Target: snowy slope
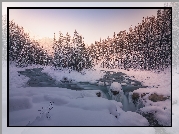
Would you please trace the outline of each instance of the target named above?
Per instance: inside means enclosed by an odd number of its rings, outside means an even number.
[[[19,125],[26,126],[30,120],[30,125],[35,126],[46,126],[44,125],[51,126],[121,126],[126,125],[147,126],[148,122],[145,118],[138,114],[138,117],[134,116],[137,113],[130,112],[130,119],[132,118],[133,122],[125,118],[129,117],[129,113],[125,113],[121,108],[121,103],[115,103],[114,101],[110,101],[104,98],[98,97],[96,95],[97,90],[89,90],[81,91],[71,90],[63,88],[35,88],[29,87],[27,88],[19,88],[10,90],[10,114],[9,112],[10,118],[10,125],[18,126]],[[41,116],[39,111],[43,106],[43,109],[48,108],[44,112],[44,116]],[[48,106],[49,108],[50,102],[54,102],[53,109],[49,111]],[[50,119],[46,118],[48,111],[51,117]],[[125,124],[121,123],[125,121]]]

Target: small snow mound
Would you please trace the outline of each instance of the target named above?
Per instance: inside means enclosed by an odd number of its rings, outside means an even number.
[[[119,91],[119,93],[122,89],[122,88],[121,84],[117,82],[113,82],[110,87],[110,90],[113,91]]]
[[[32,107],[32,103],[30,98],[28,97],[21,97],[17,96],[19,97],[13,97],[9,98],[9,111],[15,111],[19,110],[28,109]]]
[[[126,111],[128,112],[121,112],[121,114],[118,119],[119,122],[124,126],[149,126],[149,124],[146,118],[145,119],[142,115],[135,113],[137,112]]]
[[[64,96],[56,95],[44,95],[45,100],[49,101],[53,101],[55,105],[61,105],[69,103],[69,100],[70,98]]]

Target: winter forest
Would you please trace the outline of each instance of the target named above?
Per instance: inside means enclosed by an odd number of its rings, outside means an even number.
[[[108,34],[114,34],[104,39],[100,38],[89,45],[84,42],[85,37],[74,28],[74,34],[64,33],[59,30],[59,34],[53,33],[53,39],[51,46],[47,49],[37,40],[32,38],[30,33],[26,32],[23,27],[19,25],[13,20],[9,20],[7,37],[8,35],[7,59],[9,67],[9,93],[8,97],[9,101],[8,108],[9,126],[161,126],[171,126],[171,119],[172,115],[171,110],[171,79],[172,57],[172,48],[172,8],[158,9],[156,15],[144,16],[136,26],[131,25],[128,29]],[[173,58],[173,63],[178,62],[178,58]],[[52,50],[50,53],[48,49]]]
[[[39,46],[38,42],[34,40],[32,41],[27,33],[24,32],[23,27],[17,26],[19,25],[12,21],[9,22],[9,60],[17,62],[17,66],[27,66],[32,64],[49,65],[53,66],[57,68],[66,68],[78,71],[85,69],[91,68],[95,65],[99,63],[102,68],[107,68],[111,69],[118,68],[130,69],[155,70],[163,70],[171,65],[171,34],[172,18],[170,9],[166,9],[162,10],[158,10],[157,17],[153,16],[149,17],[143,17],[142,21],[136,26],[134,28],[130,27],[129,32],[123,31],[119,31],[119,33],[114,33],[113,37],[109,37],[106,39],[97,41],[89,46],[85,46],[82,35],[81,37],[75,29],[73,37],[71,37],[68,33],[63,35],[60,31],[57,39],[54,33],[53,55],[49,55],[46,50]]]

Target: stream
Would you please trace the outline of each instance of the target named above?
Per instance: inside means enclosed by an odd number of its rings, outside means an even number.
[[[25,71],[18,71],[19,75],[24,75],[30,78],[26,85],[26,86],[35,87],[56,87],[65,88],[73,90],[99,90],[104,94],[106,99],[110,100],[114,100],[114,97],[109,94],[109,90],[108,90],[112,82],[116,82],[121,83],[123,92],[124,94],[122,98],[123,98],[121,103],[123,104],[123,110],[126,111],[135,111],[136,109],[135,105],[131,101],[129,104],[129,92],[131,92],[139,88],[145,88],[148,86],[143,86],[141,82],[134,80],[135,79],[134,75],[131,80],[131,78],[125,74],[121,72],[106,71],[102,70],[100,70],[106,74],[102,78],[98,80],[94,83],[86,82],[73,82],[65,78],[59,82],[58,82],[47,74],[42,72],[43,68],[35,68],[33,69],[25,69]],[[115,100],[118,101],[120,100]]]

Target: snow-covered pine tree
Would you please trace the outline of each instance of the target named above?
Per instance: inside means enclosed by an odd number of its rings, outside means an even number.
[[[84,44],[82,36],[79,36],[77,31],[75,29],[74,35],[75,43],[74,41],[75,47],[74,51],[75,49],[74,56],[75,60],[74,58],[75,64],[74,64],[75,66],[75,70],[80,71],[84,68],[85,64],[84,66],[85,62],[85,52],[84,54],[85,50],[85,44]]]
[[[62,64],[63,52],[64,45],[63,44],[63,35],[59,30],[59,37],[57,41],[55,35],[55,34],[54,32],[54,37],[53,46],[54,54],[53,63],[56,68],[60,68],[61,69],[62,68]]]
[[[32,41],[32,40],[28,34],[24,32],[24,28],[19,26],[13,21],[9,21],[9,60],[17,63],[17,66],[24,67],[22,66],[27,66],[27,65],[35,63],[36,64],[42,64],[43,66],[44,54],[45,54],[42,48],[39,47],[39,43],[36,41]]]

